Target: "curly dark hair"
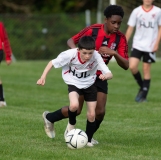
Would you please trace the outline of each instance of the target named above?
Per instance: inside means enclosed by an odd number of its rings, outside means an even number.
[[[113,15],[118,15],[122,17],[123,19],[124,15],[124,12],[121,6],[115,5],[109,5],[104,11],[104,16],[107,18],[109,18]]]

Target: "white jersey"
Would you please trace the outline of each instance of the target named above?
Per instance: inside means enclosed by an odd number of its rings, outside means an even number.
[[[94,51],[93,55],[90,60],[86,62],[82,62],[80,58],[80,53],[79,53],[77,48],[73,48],[75,49],[70,49],[60,53],[57,58],[52,60],[52,63],[55,68],[59,68],[62,67],[62,76],[65,83],[69,85],[73,85],[80,89],[87,88],[94,84],[96,77],[96,72],[97,70],[101,70],[103,74],[110,73],[112,73],[111,72],[105,64],[100,54],[96,51]]]
[[[159,7],[153,6],[151,10],[147,11],[144,10],[142,6],[138,6],[140,7],[135,8],[132,12],[128,21],[128,25],[133,27],[136,26],[135,34],[134,35],[132,47],[142,51],[151,52],[152,52],[154,46],[158,35],[158,26],[161,26],[161,10]]]

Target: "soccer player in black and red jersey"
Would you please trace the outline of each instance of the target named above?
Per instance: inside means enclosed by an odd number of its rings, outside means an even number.
[[[76,45],[81,37],[86,35],[91,36],[95,38],[96,50],[98,50],[104,60],[104,61],[107,65],[113,56],[114,56],[118,65],[125,70],[129,69],[128,52],[128,47],[126,39],[124,35],[119,30],[124,14],[122,7],[115,5],[111,5],[106,8],[104,12],[105,18],[104,24],[95,24],[87,27],[72,37],[67,41],[68,46],[71,48],[76,48]],[[105,110],[107,98],[108,89],[108,85],[107,81],[102,81],[97,78],[95,83],[97,87],[97,96],[96,117],[96,127],[95,132],[98,129],[105,116]],[[56,122],[60,120],[68,117],[68,106],[66,106],[56,111],[46,114],[45,117],[43,115],[44,122],[48,124],[45,125],[45,131],[47,135],[51,138],[55,138],[54,122]],[[77,111],[78,116],[81,112],[83,105],[84,101],[84,97],[82,95],[79,100],[80,100],[80,104],[79,109]],[[99,143],[96,140],[92,139],[91,143],[95,144]],[[100,71],[98,71],[97,73],[98,77],[100,75]]]
[[[4,26],[2,22],[0,22],[0,64],[3,59],[3,51],[4,51],[6,56],[5,57],[7,65],[9,65],[11,62],[11,57],[12,51],[10,45],[10,44],[7,33]],[[6,103],[4,98],[3,89],[2,81],[0,79],[0,107],[2,107],[6,106]]]

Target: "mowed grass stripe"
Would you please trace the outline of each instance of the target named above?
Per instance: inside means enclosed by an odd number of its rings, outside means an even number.
[[[160,70],[161,62],[159,61],[153,65],[151,70],[152,74],[151,88],[150,89],[147,103],[136,103],[134,99],[138,90],[137,86],[129,70],[125,71],[119,67],[115,62],[109,64],[110,69],[114,75],[113,79],[109,81],[109,92],[105,118],[100,128],[93,137],[101,143],[92,148],[85,148],[78,150],[72,150],[66,147],[63,136],[68,120],[69,119],[62,120],[55,124],[56,132],[56,139],[51,139],[46,136],[43,126],[42,113],[46,110],[53,111],[58,109],[61,107],[69,104],[67,92],[67,87],[64,83],[61,77],[61,69],[53,69],[49,74],[46,81],[46,85],[42,87],[36,85],[36,82],[41,75],[48,61],[19,61],[8,66],[3,62],[0,67],[0,76],[3,82],[6,99],[8,106],[4,108],[0,108],[0,160],[42,160],[46,159],[51,160],[109,160],[160,160],[161,154],[160,152],[161,148],[161,126],[160,128],[161,121],[160,117],[161,113],[160,94]],[[77,117],[77,127],[85,130],[86,120],[86,106],[85,104],[81,115]]]

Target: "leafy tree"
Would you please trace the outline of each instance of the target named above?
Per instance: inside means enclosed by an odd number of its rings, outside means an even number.
[[[32,14],[37,13],[48,14],[64,12],[76,12],[83,11],[86,9],[95,10],[97,7],[98,0],[28,0],[20,0],[22,1],[16,0],[1,0],[0,5],[0,13],[24,13],[29,15]]]

